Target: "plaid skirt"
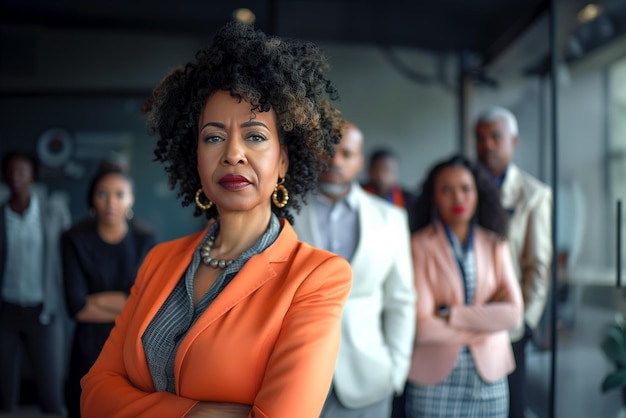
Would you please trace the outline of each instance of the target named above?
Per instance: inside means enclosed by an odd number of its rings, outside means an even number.
[[[406,418],[508,418],[509,401],[508,382],[505,377],[493,383],[488,383],[482,380],[476,369],[472,355],[468,348],[464,347],[460,352],[454,368],[443,382],[433,385],[419,385],[411,382],[407,382],[406,393]]]

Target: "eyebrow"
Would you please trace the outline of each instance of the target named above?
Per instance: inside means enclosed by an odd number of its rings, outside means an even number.
[[[242,123],[240,126],[245,128],[250,127],[256,126],[260,126],[264,127],[269,130],[269,127],[263,123],[258,121],[251,121],[253,120]],[[223,129],[226,128],[224,124],[220,122],[208,122],[202,126],[201,130],[208,126],[211,126]]]

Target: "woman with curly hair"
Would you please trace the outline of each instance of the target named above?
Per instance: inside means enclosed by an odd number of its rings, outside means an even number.
[[[505,235],[508,215],[499,202],[498,191],[482,169],[461,156],[455,156],[434,166],[423,185],[415,206],[415,220],[418,231],[413,234],[411,243],[414,263],[416,288],[418,293],[416,341],[406,391],[406,414],[407,418],[428,417],[506,417],[508,413],[508,389],[506,377],[515,367],[508,331],[519,325],[523,318],[523,304],[520,290],[513,268]]]
[[[330,103],[338,94],[324,73],[328,66],[321,52],[311,44],[270,37],[245,24],[229,23],[218,32],[209,46],[196,54],[196,60],[174,70],[161,82],[146,105],[149,130],[159,135],[155,158],[165,164],[171,188],[176,188],[184,206],[196,203],[195,215],[204,214],[210,221],[205,231],[156,246],[146,257],[127,302],[96,363],[82,381],[81,409],[84,416],[251,417],[318,417],[329,389],[339,346],[341,313],[351,287],[351,269],[343,258],[299,242],[291,226],[291,210],[300,208],[298,200],[315,187],[322,156],[332,155],[342,125],[341,114]]]

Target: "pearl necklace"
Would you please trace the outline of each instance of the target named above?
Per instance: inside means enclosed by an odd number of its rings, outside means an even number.
[[[215,259],[211,258],[210,253],[211,249],[214,244],[215,236],[210,236],[205,243],[201,246],[201,254],[202,262],[206,265],[214,268],[218,268],[223,269],[227,267],[235,261],[231,259],[227,260],[219,259]]]

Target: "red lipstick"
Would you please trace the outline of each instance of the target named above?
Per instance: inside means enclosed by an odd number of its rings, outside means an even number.
[[[453,209],[453,213],[458,214],[462,214],[466,212],[466,211],[465,207],[461,206],[454,206]]]
[[[222,187],[228,190],[235,191],[243,189],[252,183],[244,176],[238,175],[229,174],[222,177],[218,182]]]

